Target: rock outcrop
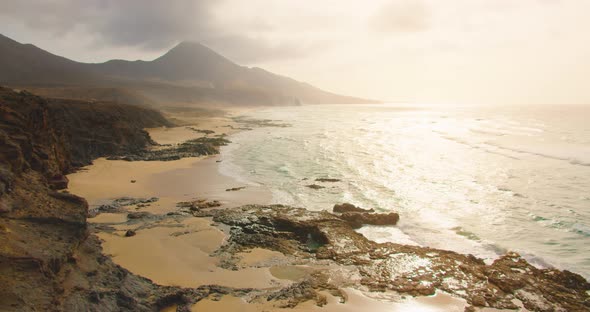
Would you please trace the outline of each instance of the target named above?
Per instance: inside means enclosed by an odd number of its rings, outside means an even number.
[[[397,224],[399,220],[399,215],[393,212],[389,213],[368,213],[348,212],[346,213],[342,213],[339,217],[347,222],[352,228],[356,229],[360,228],[364,225],[392,226]]]
[[[212,138],[208,137],[202,137],[195,139],[186,141],[180,144],[168,148],[148,150],[143,149],[132,152],[123,156],[111,156],[107,159],[114,160],[139,161],[170,161],[177,160],[188,157],[194,157],[219,154],[219,147],[227,145],[230,141],[221,137]]]
[[[335,204],[333,208],[333,212],[338,213],[357,212],[361,213],[365,212],[369,213],[370,212],[374,212],[374,210],[372,209],[365,209],[361,208],[349,203],[344,203],[340,204]]]
[[[504,309],[516,309],[522,306],[531,311],[590,311],[590,284],[579,275],[566,271],[536,268],[514,252],[508,253],[489,265],[476,257],[438,249],[389,243],[380,244],[369,240],[357,232],[339,216],[324,211],[316,212],[279,205],[263,206],[249,205],[243,207],[192,212],[197,216],[213,217],[214,221],[231,226],[231,236],[220,252],[237,253],[244,249],[260,247],[277,251],[294,256],[300,264],[312,265],[319,262],[323,268],[337,266],[348,271],[347,278],[338,284],[334,282],[317,283],[317,277],[312,277],[305,285],[305,298],[315,298],[313,291],[332,290],[342,287],[350,287],[350,283],[359,283],[374,291],[395,291],[402,294],[417,295],[431,295],[440,290],[465,299],[471,306]],[[353,281],[351,276],[358,276],[358,281]],[[318,271],[320,276],[325,269]],[[321,303],[316,297],[316,302]]]

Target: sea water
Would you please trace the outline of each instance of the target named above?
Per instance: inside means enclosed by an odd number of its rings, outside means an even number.
[[[267,127],[241,132],[230,137],[233,143],[222,149],[221,172],[239,179],[242,183],[263,185],[272,191],[274,203],[286,204],[313,210],[331,210],[334,204],[346,202],[383,212],[394,211],[400,213],[400,223],[395,227],[365,226],[358,231],[376,242],[393,242],[426,246],[473,254],[491,261],[507,251],[517,251],[535,265],[542,267],[554,266],[590,277],[590,106],[468,106],[464,107],[385,105],[321,105],[271,108],[246,113],[247,118],[275,120],[292,125],[288,127]],[[341,182],[317,182],[316,178],[334,178]],[[313,184],[325,187],[321,189],[308,188]]]

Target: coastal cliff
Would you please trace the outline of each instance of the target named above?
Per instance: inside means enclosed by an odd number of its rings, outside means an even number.
[[[67,180],[64,175],[100,156],[123,153],[145,148],[151,140],[143,128],[169,124],[158,112],[131,106],[102,103],[48,100],[23,92],[19,93],[0,87],[0,286],[0,310],[5,311],[152,311],[172,298],[180,297],[179,289],[171,287],[160,287],[113,264],[108,257],[102,255],[100,245],[95,236],[89,234],[86,221],[88,206],[83,198],[55,190],[67,187]]]

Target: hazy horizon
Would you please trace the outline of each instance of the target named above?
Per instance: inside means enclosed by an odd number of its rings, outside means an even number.
[[[325,1],[311,5],[297,1],[274,2],[269,0],[257,0],[246,3],[235,0],[215,1],[176,1],[172,5],[154,1],[86,1],[58,0],[45,3],[30,1],[9,1],[0,6],[5,35],[20,42],[33,44],[52,53],[82,62],[103,62],[111,59],[150,60],[163,54],[181,41],[198,41],[241,65],[255,66],[311,84],[332,92],[392,102],[420,103],[493,104],[590,104],[590,89],[586,87],[586,74],[590,69],[590,41],[581,30],[590,28],[590,20],[584,17],[590,9],[590,3],[580,0],[466,1],[402,0],[374,1],[369,4],[358,1]]]

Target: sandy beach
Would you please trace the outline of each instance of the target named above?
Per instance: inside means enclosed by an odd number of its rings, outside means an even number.
[[[210,254],[221,246],[227,236],[217,227],[213,227],[210,220],[198,218],[158,221],[151,223],[147,229],[137,229],[146,224],[128,225],[127,213],[141,210],[155,215],[161,215],[178,210],[176,204],[180,202],[201,199],[220,201],[222,207],[244,204],[267,204],[270,200],[270,194],[265,188],[250,185],[238,192],[225,190],[244,186],[230,178],[219,173],[217,167],[220,155],[186,158],[174,161],[133,161],[98,159],[90,166],[68,176],[70,182],[68,191],[86,198],[91,209],[121,197],[142,198],[158,197],[157,201],[145,207],[129,206],[122,213],[103,213],[89,219],[90,223],[111,225],[117,230],[112,233],[101,232],[97,234],[103,242],[104,253],[112,256],[114,261],[132,272],[148,278],[161,285],[170,285],[186,287],[197,287],[203,285],[219,285],[238,288],[262,288],[273,287],[282,283],[274,279],[268,268],[247,267],[238,271],[225,270],[217,266],[219,260]],[[173,145],[205,135],[182,126],[173,128],[159,128],[147,129],[153,139],[160,144]],[[230,118],[209,118],[195,123],[199,129],[228,134],[233,130],[223,126],[233,124]],[[134,230],[138,234],[133,237],[124,238],[126,230]],[[269,257],[276,256],[270,252]]]

